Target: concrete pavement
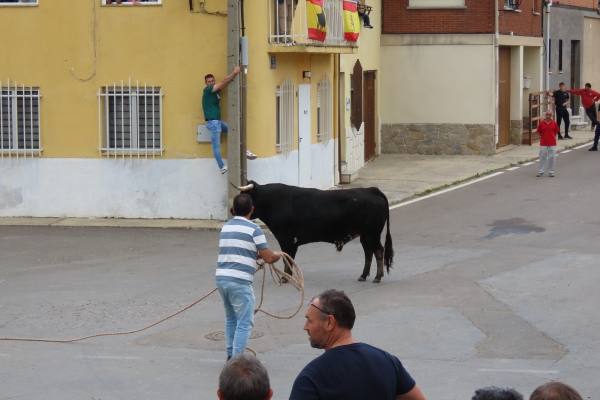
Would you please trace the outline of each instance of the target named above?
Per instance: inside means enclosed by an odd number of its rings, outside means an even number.
[[[357,309],[356,338],[397,354],[431,400],[469,399],[476,388],[491,385],[514,387],[527,397],[536,386],[554,378],[574,385],[587,400],[600,391],[597,377],[600,372],[600,323],[595,312],[600,301],[597,236],[600,220],[596,212],[600,186],[596,174],[600,154],[579,150],[560,154],[556,178],[535,178],[536,165],[525,165],[470,186],[394,209],[391,213],[391,230],[394,241],[395,265],[380,284],[355,281],[362,269],[363,251],[357,239],[347,244],[339,254],[331,244],[318,243],[300,247],[297,260],[304,272],[307,299],[331,286],[348,292]],[[215,232],[180,229],[21,227],[0,227],[0,336],[65,338],[138,328],[182,308],[212,288],[218,237]],[[134,335],[99,338],[71,345],[12,342],[0,342],[0,399],[22,400],[139,399],[212,399],[224,357],[223,341],[216,334],[223,329],[223,311],[218,296],[212,296],[192,310],[151,329]],[[292,382],[302,367],[321,352],[309,347],[301,314],[286,322],[257,315],[254,338],[250,344],[267,366],[277,400],[288,399]],[[284,314],[296,307],[298,293],[287,285],[279,287],[267,281],[265,309]]]
[[[396,155],[384,154],[366,165],[359,173],[358,179],[348,185],[342,185],[341,188],[377,186],[387,195],[391,205],[483,175],[502,169],[534,160],[538,157],[539,144],[534,145],[508,146],[492,156]],[[172,219],[129,219],[107,218],[26,218],[0,218],[0,226],[12,226],[117,227],[178,228],[212,230],[219,230],[222,225],[221,221],[210,220]],[[587,129],[570,131],[574,139],[558,141],[557,151],[559,151],[588,143],[593,139],[593,133]]]
[[[359,178],[347,187],[364,187],[375,186],[380,188],[387,196],[390,204],[394,204],[483,175],[538,159],[539,143],[534,145],[508,146],[492,156],[437,156],[385,154],[365,166],[359,173]],[[593,133],[587,129],[570,132],[574,139],[558,141],[557,152],[588,143],[593,139]]]

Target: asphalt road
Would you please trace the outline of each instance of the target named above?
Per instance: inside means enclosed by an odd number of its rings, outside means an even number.
[[[395,267],[381,284],[355,281],[362,269],[362,250],[357,240],[348,244],[340,255],[332,245],[318,244],[301,247],[297,260],[305,272],[307,297],[331,287],[347,290],[358,309],[355,337],[397,354],[431,400],[470,399],[475,389],[489,385],[515,387],[527,397],[536,386],[552,379],[564,380],[578,389],[586,398],[597,398],[600,372],[600,322],[597,309],[600,302],[600,268],[597,260],[600,223],[598,211],[600,155],[583,149],[559,155],[556,178],[535,178],[536,166],[525,166],[475,184],[392,210],[392,232],[396,254]],[[212,289],[217,233],[188,230],[80,228],[0,227],[0,336],[71,338],[95,333],[136,329],[186,305]],[[140,334],[99,338],[76,344],[0,342],[0,399],[54,400],[169,399],[214,399],[218,374],[224,362],[223,342],[218,338],[224,321],[220,301],[216,294],[186,313]],[[258,337],[249,343],[269,368],[276,399],[286,399],[295,376],[306,363],[320,353],[309,347],[301,314],[286,322],[259,315],[254,329]],[[270,311],[287,312],[297,304],[297,294],[291,287],[277,287],[268,282],[265,305]]]

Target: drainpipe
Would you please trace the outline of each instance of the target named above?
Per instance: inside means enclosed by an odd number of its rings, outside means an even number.
[[[495,29],[493,43],[494,54],[494,58],[495,94],[495,130],[494,128],[495,136],[495,146],[497,146],[499,138],[499,71],[499,12],[499,0],[495,0]]]
[[[546,51],[545,52],[545,59],[544,63],[545,67],[545,90],[548,91],[550,90],[550,67],[549,63],[550,47],[550,24],[551,14],[552,0],[546,0],[546,9],[545,16],[546,24],[545,29],[546,27],[545,47]]]

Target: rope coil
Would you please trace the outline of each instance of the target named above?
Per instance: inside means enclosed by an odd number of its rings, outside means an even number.
[[[263,268],[263,273],[261,289],[261,299],[259,305],[255,310],[255,314],[261,312],[271,317],[278,319],[290,319],[297,315],[304,303],[304,278],[301,270],[291,257],[287,253],[282,253],[281,259],[286,267],[287,267],[293,272],[289,274],[279,269],[273,264],[267,264],[273,281],[280,286],[287,282],[289,283],[300,292],[300,303],[297,309],[293,314],[286,316],[279,316],[266,311],[261,308],[263,303],[266,274],[265,268]],[[159,320],[139,329],[126,331],[101,333],[87,336],[70,339],[21,338],[15,337],[0,337],[0,341],[40,342],[47,343],[62,343],[60,344],[73,343],[88,340],[93,338],[109,336],[120,336],[138,333],[149,329],[185,312],[203,301],[217,291],[216,287],[204,295],[190,304],[175,312]]]

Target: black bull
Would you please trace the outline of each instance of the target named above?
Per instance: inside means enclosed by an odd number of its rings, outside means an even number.
[[[249,185],[239,188],[242,192],[251,195],[255,209],[252,218],[260,218],[269,228],[279,243],[282,250],[294,258],[300,245],[315,242],[326,242],[335,244],[337,250],[341,251],[344,245],[359,236],[365,255],[364,269],[358,281],[364,281],[369,276],[373,255],[375,255],[377,266],[377,273],[373,282],[381,282],[384,264],[388,273],[393,261],[393,247],[390,232],[388,199],[377,187],[326,191],[315,189],[295,187],[282,184],[270,184],[260,185],[250,180]],[[385,246],[382,246],[380,236],[387,221],[387,230]]]

